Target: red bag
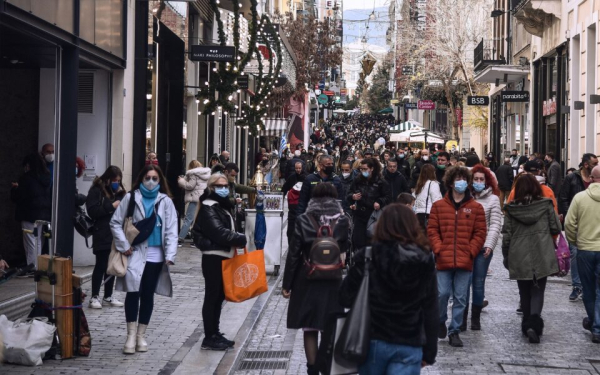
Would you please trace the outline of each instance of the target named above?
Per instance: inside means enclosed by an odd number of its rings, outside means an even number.
[[[245,247],[243,254],[238,255],[236,250],[232,259],[222,260],[222,269],[225,299],[232,302],[242,302],[260,295],[268,290],[263,250],[256,250],[249,253]]]

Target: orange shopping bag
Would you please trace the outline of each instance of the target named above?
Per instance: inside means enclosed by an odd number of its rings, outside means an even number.
[[[235,250],[233,258],[222,261],[222,268],[225,299],[232,302],[242,302],[260,295],[268,290],[263,250],[256,250],[249,253],[245,247],[244,253],[240,255]]]

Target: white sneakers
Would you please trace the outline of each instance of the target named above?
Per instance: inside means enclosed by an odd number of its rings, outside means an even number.
[[[114,297],[104,298],[101,302],[99,298],[100,297],[92,297],[89,303],[89,307],[95,309],[101,309],[104,304],[110,304],[110,306],[115,307],[123,307],[124,305],[123,303],[118,300]]]

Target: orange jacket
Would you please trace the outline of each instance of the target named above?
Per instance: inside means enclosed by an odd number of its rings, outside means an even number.
[[[429,219],[427,231],[430,244],[435,255],[437,270],[460,269],[472,271],[474,259],[480,252],[485,242],[487,232],[485,212],[482,206],[471,197],[457,209],[448,192],[444,199],[434,202]]]
[[[552,200],[554,208],[557,214],[558,214],[558,210],[557,203],[555,196],[552,190],[552,189],[545,185],[540,185],[542,189],[542,196],[546,198],[550,198]],[[514,200],[515,191],[514,187],[508,196],[506,204],[508,204]]]

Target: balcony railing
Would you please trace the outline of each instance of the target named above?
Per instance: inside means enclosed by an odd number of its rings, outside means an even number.
[[[482,39],[480,43],[477,46],[474,51],[474,67],[476,71],[482,70],[489,65],[501,65],[506,64],[505,59],[500,57],[496,56],[496,52],[494,48],[494,40],[490,39]]]

